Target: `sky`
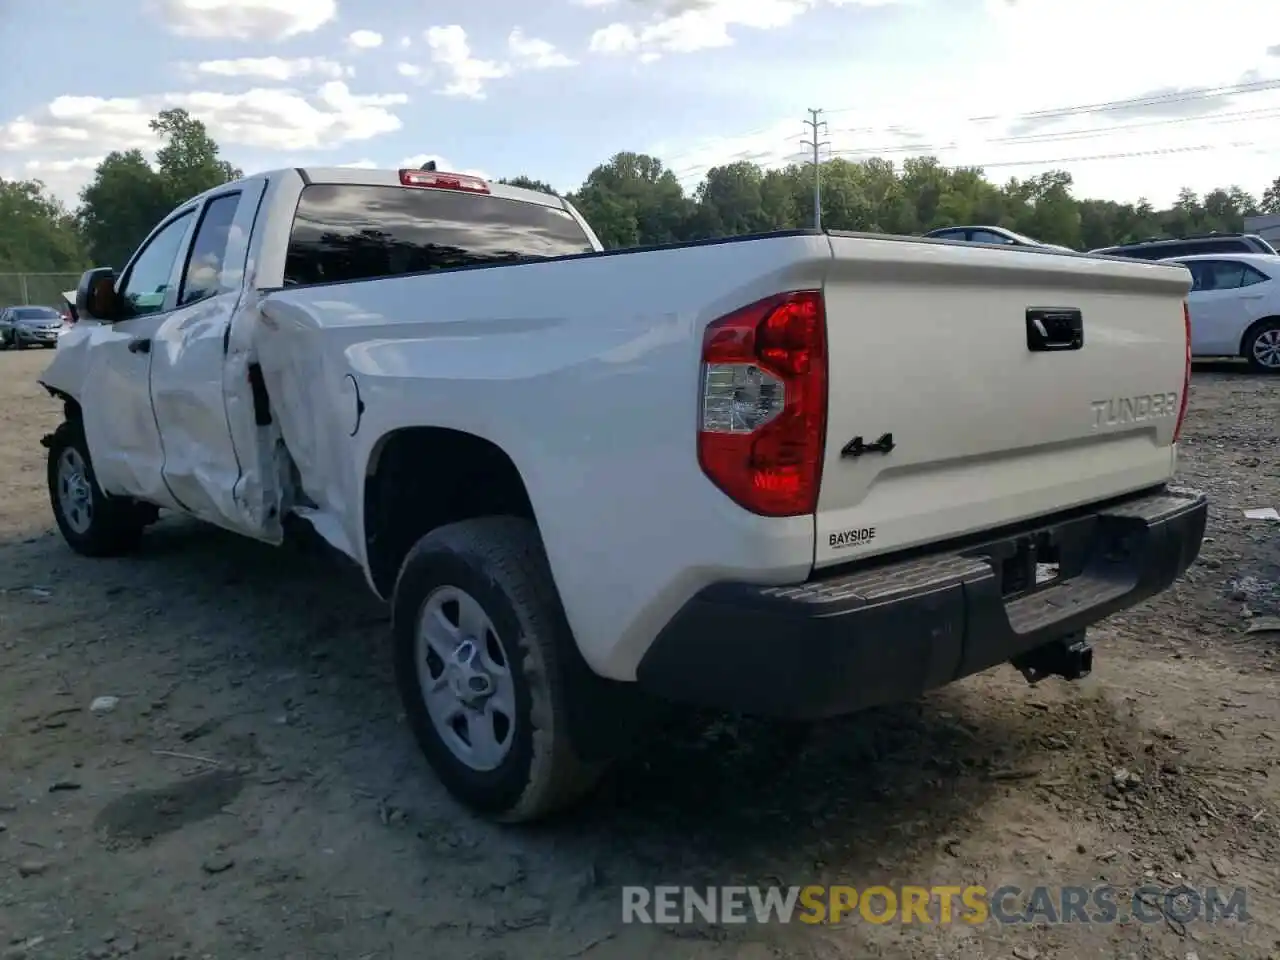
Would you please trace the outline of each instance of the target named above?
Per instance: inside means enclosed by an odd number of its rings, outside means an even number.
[[[1184,185],[1198,192],[1235,184],[1257,195],[1280,175],[1280,2],[1274,0],[740,0],[183,0],[0,0],[0,177],[41,179],[70,206],[102,156],[114,149],[157,147],[146,123],[160,109],[180,105],[205,122],[227,159],[249,172],[296,165],[417,166],[430,157],[443,169],[497,176],[529,175],[568,192],[594,167],[622,149],[654,153],[693,191],[707,167],[745,158],[770,166],[807,158],[808,110],[820,108],[822,156],[905,158],[930,152],[949,165],[981,164],[996,182],[1062,167],[1074,175],[1076,196],[1169,204]]]

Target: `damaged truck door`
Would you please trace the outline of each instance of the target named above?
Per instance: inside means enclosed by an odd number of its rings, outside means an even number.
[[[226,361],[231,322],[242,296],[255,217],[266,186],[265,178],[242,180],[178,210],[144,242],[108,295],[96,300],[84,294],[83,321],[66,338],[44,381],[57,391],[62,380],[82,376],[79,392],[84,435],[93,456],[94,475],[103,493],[177,509],[223,528],[265,540],[261,510],[250,509],[236,498],[246,472],[260,476],[251,403],[228,402],[252,394],[244,371]]]
[[[243,468],[252,468],[241,451],[234,442],[228,394],[236,390],[249,393],[247,378],[228,383],[227,345],[231,322],[242,296],[250,235],[265,183],[260,179],[239,182],[234,190],[212,196],[204,203],[179,282],[174,308],[156,332],[151,351],[150,386],[152,402],[164,452],[163,480],[171,494],[186,510],[201,519],[254,537],[261,532],[234,497]]]

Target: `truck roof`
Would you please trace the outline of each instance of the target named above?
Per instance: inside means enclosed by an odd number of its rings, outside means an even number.
[[[293,167],[257,172],[242,179],[272,178],[290,174],[300,176],[305,183],[379,186],[401,186],[400,170],[411,168],[313,167]],[[485,180],[491,196],[555,207],[564,207],[564,200],[556,195]],[[233,183],[226,182],[190,200],[227,189]],[[434,171],[441,174],[455,173],[460,176],[476,177],[460,171]]]

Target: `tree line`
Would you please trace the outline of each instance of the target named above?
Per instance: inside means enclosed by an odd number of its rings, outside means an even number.
[[[954,224],[999,225],[1047,242],[1084,250],[1150,237],[1175,237],[1198,232],[1241,230],[1245,216],[1280,212],[1280,176],[1257,197],[1236,184],[1200,195],[1185,188],[1169,208],[1074,197],[1071,173],[1059,170],[996,184],[979,168],[948,168],[933,157],[915,157],[898,164],[881,158],[826,160],[821,167],[823,225],[827,228],[911,235]],[[243,174],[224,159],[203,123],[179,108],[158,113],[150,126],[164,141],[153,165],[140,150],[113,151],[99,164],[72,211],[59,202],[39,180],[0,181],[0,272],[74,272],[95,264],[120,267],[158,221],[187,198]],[[658,157],[622,151],[592,170],[580,187],[568,195],[610,249],[805,227],[812,223],[813,167],[799,164],[768,170],[746,161],[711,168],[691,194]],[[500,182],[555,192],[547,183],[520,175]]]

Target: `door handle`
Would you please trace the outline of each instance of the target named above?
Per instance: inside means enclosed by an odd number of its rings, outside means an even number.
[[[151,347],[151,339],[147,338],[138,338],[131,340],[128,344],[128,350],[132,353],[138,353],[149,354]]]

